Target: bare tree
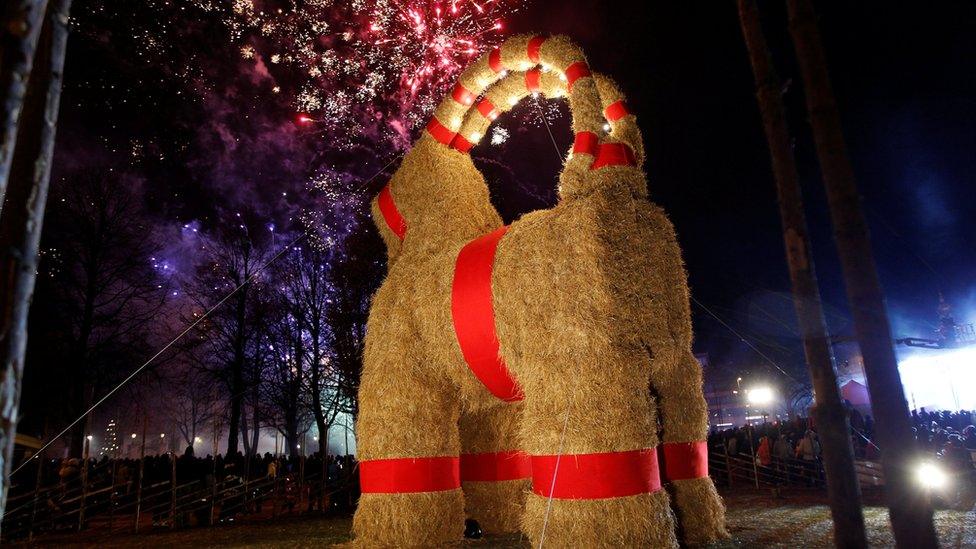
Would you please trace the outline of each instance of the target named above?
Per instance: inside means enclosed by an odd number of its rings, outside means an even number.
[[[0,212],[2,210],[17,137],[18,123],[34,62],[35,52],[42,26],[43,17],[47,4],[47,0],[8,0],[4,4],[0,13]]]
[[[217,397],[212,377],[196,368],[187,366],[178,370],[174,375],[169,376],[164,382],[167,386],[164,390],[168,390],[167,412],[186,444],[193,445],[197,438],[209,433],[214,417],[220,410],[220,403]]]
[[[307,363],[305,370],[306,375],[308,402],[319,436],[319,451],[324,456],[327,452],[327,434],[338,412],[338,393],[334,390],[335,384],[329,346],[330,329],[327,314],[331,305],[332,293],[327,277],[329,266],[327,253],[315,246],[306,246],[290,253],[287,262],[280,271],[282,290],[289,302],[288,306],[296,324],[301,326],[304,332],[304,347]],[[329,387],[331,383],[333,389],[330,396]]]
[[[31,60],[39,20],[44,7],[43,2],[6,2],[0,32],[0,162],[0,199],[8,204],[0,218],[0,356],[0,516],[5,508],[19,407],[27,335],[26,330],[28,312],[36,278],[38,252],[45,210],[58,114],[71,0],[55,0],[45,19],[39,69],[31,71]],[[24,82],[28,82],[23,114],[18,118]],[[8,171],[15,174],[14,183],[6,195]]]
[[[88,169],[71,175],[56,183],[51,211],[54,222],[45,236],[44,301],[38,305],[46,314],[48,328],[60,328],[61,339],[48,345],[45,354],[57,356],[58,378],[68,382],[67,414],[73,418],[91,406],[94,395],[117,378],[148,351],[149,327],[157,321],[169,288],[157,275],[153,260],[159,248],[146,235],[150,232],[139,220],[145,218],[139,178],[105,169]],[[82,423],[72,431],[70,442],[72,455],[81,455],[85,431]]]
[[[856,334],[863,356],[873,410],[877,419],[876,428],[882,451],[881,458],[886,480],[886,493],[895,540],[898,546],[918,549],[938,546],[929,497],[915,488],[911,472],[919,456],[912,438],[908,409],[894,351],[890,325],[853,170],[848,157],[839,114],[828,75],[826,59],[811,2],[807,0],[788,0],[790,28],[803,81],[810,121],[829,207]]]
[[[190,292],[198,302],[199,309],[208,309],[212,303],[236,288],[227,305],[216,310],[199,328],[198,336],[203,343],[204,352],[198,356],[198,364],[213,375],[225,387],[228,403],[228,453],[239,452],[245,402],[259,377],[249,374],[256,361],[261,359],[260,338],[261,324],[259,298],[266,282],[257,276],[268,257],[266,249],[252,240],[244,225],[236,225],[220,232],[205,246],[209,256],[197,268],[193,280],[188,281]]]
[[[375,235],[364,231],[358,231],[347,236],[342,243],[342,254],[332,259],[328,274],[330,297],[326,316],[329,329],[329,344],[332,354],[331,364],[337,384],[338,402],[342,407],[342,411],[356,417],[358,412],[357,399],[361,375],[365,333],[370,304],[379,282],[382,278],[382,265],[378,259],[382,254],[376,249]]]
[[[835,543],[842,547],[867,547],[867,542],[847,415],[841,401],[832,351],[830,345],[811,249],[800,186],[781,94],[782,87],[776,74],[760,23],[759,11],[755,0],[738,0],[740,19],[757,86],[757,96],[772,160],[787,258],[794,296],[794,303],[809,372],[816,390],[816,405],[813,410],[823,444],[823,451],[834,530]],[[790,400],[791,405],[799,403],[795,391]]]

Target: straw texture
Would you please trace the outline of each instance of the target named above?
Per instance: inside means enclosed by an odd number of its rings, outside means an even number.
[[[361,459],[432,457],[519,449],[537,455],[621,452],[655,447],[660,443],[704,440],[708,412],[701,391],[701,370],[690,351],[692,336],[686,274],[674,230],[663,211],[648,201],[641,135],[633,115],[624,115],[604,130],[604,108],[625,98],[611,79],[582,71],[570,88],[563,72],[586,61],[581,51],[566,37],[549,37],[539,48],[538,92],[548,97],[568,97],[575,131],[595,133],[602,143],[625,143],[632,149],[638,165],[592,169],[593,155],[569,154],[560,177],[560,203],[552,209],[527,214],[511,226],[498,245],[491,278],[495,325],[502,357],[525,393],[524,403],[506,404],[495,399],[466,366],[453,329],[451,298],[455,261],[462,246],[502,225],[490,203],[484,179],[466,154],[424,132],[391,179],[389,192],[408,225],[403,241],[388,229],[374,201],[373,215],[388,248],[390,272],[373,301],[368,326],[357,431]],[[354,523],[356,543],[365,546],[433,546],[459,541],[465,516],[477,519],[488,533],[510,531],[519,523],[535,546],[544,538],[549,547],[677,546],[677,530],[685,543],[703,543],[725,537],[724,508],[709,478],[678,481],[650,494],[592,500],[547,499],[526,491],[527,481],[465,482],[461,491],[363,495]],[[487,99],[501,113],[529,93],[524,72],[536,66],[527,54],[530,35],[507,39],[498,52],[504,70],[493,69],[486,56],[473,63],[458,80],[468,93]],[[449,97],[433,113],[440,124],[474,145],[486,133],[492,121],[474,105],[463,105]]]

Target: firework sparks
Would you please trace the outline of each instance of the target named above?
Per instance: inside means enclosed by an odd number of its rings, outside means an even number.
[[[290,84],[279,93],[290,93],[296,111],[315,118],[317,129],[340,130],[339,134],[360,135],[369,131],[403,141],[408,131],[424,121],[461,70],[475,58],[501,41],[506,17],[520,7],[522,0],[379,0],[374,2],[317,0],[307,2],[299,9],[291,7],[274,8],[268,3],[257,4],[254,0],[235,0],[228,25],[232,39],[240,40],[242,57],[247,60],[260,60]]]

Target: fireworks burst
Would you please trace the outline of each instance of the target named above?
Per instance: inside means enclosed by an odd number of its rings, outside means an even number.
[[[371,2],[363,0],[310,0],[298,8],[253,0],[235,0],[229,26],[232,38],[242,42],[241,54],[244,59],[262,62],[276,78],[287,84],[296,110],[314,118],[318,127],[332,134],[359,135],[370,132],[404,143],[409,141],[410,130],[423,123],[461,70],[476,57],[501,41],[505,25],[504,18],[519,8],[521,0],[382,0]]]

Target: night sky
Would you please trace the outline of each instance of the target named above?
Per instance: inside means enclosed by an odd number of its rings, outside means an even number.
[[[771,170],[754,91],[754,83],[739,26],[735,2],[570,2],[536,3],[518,19],[520,28],[569,33],[583,44],[594,66],[613,76],[626,91],[643,129],[648,152],[647,168],[652,199],[664,206],[674,221],[687,261],[693,296],[790,372],[803,365],[796,333]],[[921,8],[904,3],[856,2],[815,2],[850,154],[859,184],[896,337],[931,337],[937,321],[938,292],[942,291],[960,323],[976,320],[975,258],[971,239],[976,227],[976,206],[968,183],[976,169],[976,78],[976,33],[976,6],[967,2],[941,2]],[[802,90],[788,32],[784,1],[760,1],[766,34],[781,81],[789,84],[785,97],[807,209],[821,289],[827,304],[828,323],[834,335],[852,335],[841,275],[805,111]],[[765,362],[695,304],[698,349],[711,351],[713,361],[731,360],[743,368]]]
[[[258,60],[243,58],[219,13],[199,10],[200,2],[76,0],[74,32],[69,47],[54,179],[56,188],[81,168],[129,172],[144,190],[144,223],[155,233],[177,236],[187,223],[205,230],[244,219],[250,228],[281,227],[282,232],[297,231],[297,218],[324,200],[357,192],[363,203],[385,183],[385,176],[365,183],[404,145],[406,133],[392,115],[372,116],[370,124],[353,130],[355,145],[338,151],[336,144],[350,138],[339,128],[308,129],[295,122],[296,108],[289,100],[300,92],[294,69],[270,67],[258,55]],[[685,254],[694,298],[789,372],[802,372],[770,165],[734,2],[546,1],[533,1],[506,19],[506,32],[568,33],[583,45],[593,68],[614,77],[626,93],[644,131],[651,196],[671,214]],[[972,236],[976,227],[976,204],[969,189],[976,166],[976,32],[976,4],[949,0],[935,4],[819,2],[818,7],[831,73],[897,336],[932,337],[939,291],[943,291],[960,321],[972,322],[976,313]],[[789,84],[785,95],[804,189],[818,270],[832,332],[845,336],[851,332],[837,263],[782,2],[760,0],[766,32],[781,80]],[[507,219],[553,203],[558,161],[544,128],[523,112],[506,117],[512,138],[497,150],[483,144],[473,153],[487,175],[497,205]],[[697,350],[710,352],[712,361],[773,376],[767,363],[696,304]],[[571,141],[564,107],[552,109],[556,143],[565,150]],[[312,196],[307,181],[327,174],[343,183],[331,194]]]

